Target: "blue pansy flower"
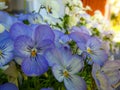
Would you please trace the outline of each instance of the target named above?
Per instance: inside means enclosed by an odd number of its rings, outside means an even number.
[[[83,67],[83,62],[80,57],[76,55],[72,55],[72,53],[66,48],[61,48],[59,49],[53,49],[46,52],[46,54],[45,54],[50,66],[52,66],[52,70],[53,74],[58,81],[60,82],[64,81],[65,86],[67,89],[68,90],[86,90],[86,85],[84,80],[80,77],[75,74],[78,73]]]
[[[120,60],[110,61],[111,60],[107,61],[101,68],[98,64],[93,64],[92,75],[97,85],[98,89],[107,90],[115,90],[115,87],[116,89],[119,85],[120,77],[120,70],[119,72],[120,66],[119,67],[120,63]]]
[[[15,84],[10,83],[6,83],[2,85],[0,85],[0,90],[19,90]]]
[[[6,30],[2,33],[0,33],[0,67],[4,66],[6,64],[12,60],[13,56],[13,52],[14,48],[13,41],[10,39],[9,34]]]
[[[70,34],[70,36],[73,40],[77,42],[77,44],[80,49],[88,58],[88,61],[91,65],[93,62],[98,64],[100,65],[103,65],[106,60],[107,60],[108,56],[105,50],[103,50],[101,41],[97,38],[95,37],[90,37],[88,34],[76,32],[74,32]]]
[[[47,49],[52,48],[54,47],[54,43],[53,45],[54,39],[54,34],[51,29],[48,25],[39,25],[39,26],[34,29],[36,30],[31,30],[30,26],[27,26],[22,24],[16,23],[18,24],[14,24],[14,27],[13,25],[10,31],[11,35],[11,36],[15,41],[14,45],[15,49],[15,51],[19,56],[23,58],[22,64],[21,66],[24,73],[29,76],[35,76],[40,75],[44,73],[48,70],[48,64],[44,56],[43,55],[43,54]]]

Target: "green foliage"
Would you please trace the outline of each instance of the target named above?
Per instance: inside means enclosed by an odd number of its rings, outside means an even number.
[[[0,69],[0,84],[2,84],[6,82],[8,82],[7,77],[7,75],[5,75],[3,70]]]
[[[50,69],[49,68],[48,72],[40,76],[34,77],[29,77],[25,80],[23,80],[21,85],[19,85],[20,90],[39,90],[44,87],[44,88],[47,87],[45,88],[49,87],[52,87],[56,90],[65,90],[64,85],[64,84],[57,81],[54,77]]]

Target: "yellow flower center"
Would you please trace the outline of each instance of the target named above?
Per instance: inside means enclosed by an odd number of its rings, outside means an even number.
[[[64,71],[63,73],[64,77],[69,77],[69,75],[68,71]]]
[[[31,52],[31,56],[34,57],[37,55],[37,50],[33,49]]]
[[[87,46],[87,51],[88,53],[92,53],[92,50],[88,47]]]

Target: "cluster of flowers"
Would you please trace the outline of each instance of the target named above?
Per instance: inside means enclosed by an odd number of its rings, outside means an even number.
[[[21,66],[21,69],[25,75],[30,76],[39,76],[47,72],[50,67],[54,76],[59,82],[63,82],[67,90],[87,90],[87,86],[83,76],[78,75],[78,73],[83,71],[86,65],[92,66],[92,75],[99,90],[113,90],[119,85],[120,81],[120,60],[116,60],[112,61],[108,59],[110,52],[111,32],[108,32],[109,28],[105,21],[102,22],[103,18],[98,11],[93,17],[89,15],[84,11],[90,9],[89,7],[84,8],[80,0],[63,0],[64,2],[61,0],[41,0],[41,4],[40,8],[39,13],[33,13],[21,14],[12,16],[5,12],[0,12],[0,67],[2,68],[12,60],[13,60]],[[52,90],[51,88],[47,88],[44,90]],[[99,17],[95,16],[99,15]],[[43,90],[45,89],[40,89]]]

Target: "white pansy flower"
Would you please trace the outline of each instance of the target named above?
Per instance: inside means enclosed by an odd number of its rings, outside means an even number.
[[[41,6],[45,7],[48,14],[55,18],[63,17],[64,15],[64,5],[62,1],[63,0],[43,0],[45,1],[41,0]]]

